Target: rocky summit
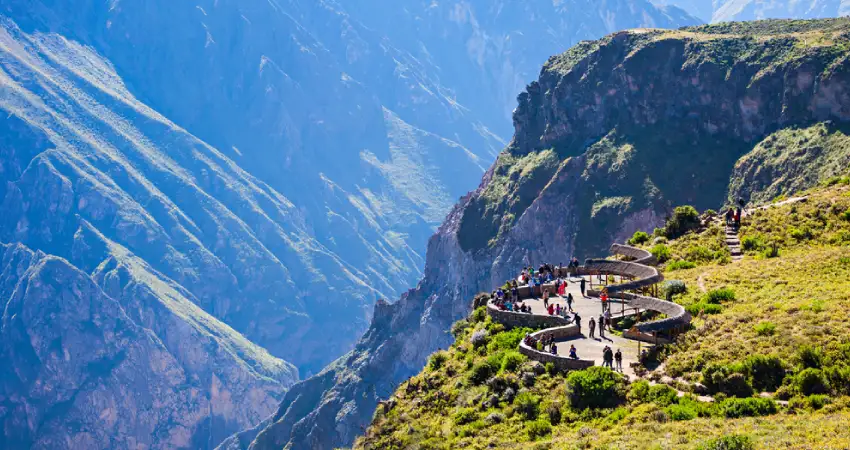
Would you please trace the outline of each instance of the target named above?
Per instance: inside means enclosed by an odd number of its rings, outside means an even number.
[[[662,227],[676,205],[692,205],[701,210],[793,193],[844,172],[849,162],[845,132],[850,116],[850,81],[847,64],[850,24],[846,19],[814,21],[767,21],[694,27],[671,31],[644,29],[614,33],[600,40],[583,42],[546,62],[539,79],[522,92],[514,115],[515,137],[484,176],[479,188],[461,199],[429,243],[423,280],[393,304],[377,304],[371,326],[354,350],[317,375],[291,389],[270,422],[228,441],[226,448],[328,448],[348,444],[366,426],[379,401],[387,399],[398,384],[419,372],[432,352],[452,344],[451,324],[467,316],[474,294],[497,287],[530,264],[545,261],[555,263],[606,254],[611,242],[622,242],[638,231]]]

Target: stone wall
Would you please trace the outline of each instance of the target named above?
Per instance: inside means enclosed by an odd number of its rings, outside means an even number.
[[[651,266],[657,264],[657,259],[649,251],[642,249],[625,245],[617,244],[612,244],[611,249],[611,253],[621,255],[632,259],[634,263]]]
[[[594,361],[588,360],[576,360],[564,356],[556,355],[546,352],[542,352],[530,347],[523,342],[520,342],[520,352],[530,359],[540,362],[544,364],[551,362],[560,371],[580,370],[594,365]],[[559,326],[542,330],[532,334],[535,339],[550,338],[558,340],[581,336],[579,326],[571,325]],[[565,342],[560,345],[566,345]]]
[[[634,281],[608,286],[608,291],[612,293],[633,290],[652,285],[663,281],[663,276],[653,267],[648,266],[632,262],[619,261],[603,259],[588,259],[585,264],[586,268],[601,273],[627,276],[635,279]]]
[[[488,304],[487,311],[493,321],[505,325],[506,328],[526,327],[531,328],[541,328],[562,327],[571,323],[562,317],[558,316],[541,315],[508,311],[502,311],[492,304]]]

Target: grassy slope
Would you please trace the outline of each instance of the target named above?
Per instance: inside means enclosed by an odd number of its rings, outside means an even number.
[[[501,401],[497,406],[481,407],[494,391],[469,379],[477,368],[510,352],[512,336],[478,312],[455,326],[456,344],[433,359],[445,359],[441,365],[427,368],[412,380],[421,388],[408,394],[404,385],[398,390],[386,415],[380,407],[366,436],[358,441],[356,448],[696,448],[712,438],[732,433],[747,434],[759,448],[850,448],[850,434],[844,425],[850,417],[850,399],[837,392],[826,406],[818,409],[801,397],[793,398],[790,406],[769,417],[725,418],[722,406],[701,410],[701,417],[682,421],[671,420],[671,408],[664,401],[631,398],[616,409],[576,411],[567,404],[567,381],[563,374],[542,374],[527,391],[540,399],[538,419],[528,421],[520,412],[520,403]],[[723,304],[720,314],[696,317],[693,329],[675,346],[670,349],[665,364],[667,372],[697,380],[706,364],[739,362],[751,354],[778,355],[792,371],[798,370],[797,353],[806,343],[833,349],[850,337],[845,315],[850,308],[850,205],[850,185],[840,184],[807,192],[810,201],[757,212],[742,228],[742,237],[757,236],[747,258],[734,265],[719,251],[723,239],[719,226],[669,243],[673,260],[691,260],[697,268],[665,272],[667,277],[684,280],[690,289],[675,299],[686,305],[699,301],[703,294],[700,283],[708,290],[726,287],[734,289],[736,300]],[[472,331],[483,328],[490,329],[488,348],[475,351],[470,341]],[[501,371],[499,377],[521,386],[522,372],[530,370],[528,361],[516,371]],[[776,325],[776,333],[759,335],[754,326],[769,321]],[[766,258],[760,253],[774,241],[780,248],[780,257]],[[550,433],[534,436],[534,428],[554,424]],[[562,415],[562,421],[551,420],[548,412],[554,405]],[[682,407],[700,410],[693,402],[682,400]],[[503,415],[501,424],[491,419]]]
[[[668,371],[678,374],[701,370],[708,361],[736,361],[753,352],[775,353],[792,363],[793,355],[801,345],[815,343],[819,345],[846,341],[850,335],[846,314],[850,307],[850,220],[845,216],[850,207],[850,188],[840,185],[810,192],[808,201],[759,211],[745,221],[741,231],[742,242],[755,242],[743,262],[731,265],[705,264],[692,269],[668,273],[667,278],[682,279],[689,287],[689,291],[676,300],[687,305],[699,301],[703,294],[700,284],[707,290],[728,287],[734,290],[737,300],[724,306],[722,314],[696,318],[694,331],[689,333],[667,361]],[[693,248],[715,246],[722,235],[708,232],[673,242],[671,249],[676,258],[686,259],[689,254],[700,253]],[[772,335],[760,335],[753,330],[756,324],[767,321],[774,323],[778,331]],[[776,258],[765,258],[762,253],[775,242],[781,254]]]

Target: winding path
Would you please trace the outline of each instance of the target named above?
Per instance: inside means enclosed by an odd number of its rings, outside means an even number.
[[[602,362],[602,352],[605,346],[609,346],[615,351],[619,348],[623,355],[623,368],[626,375],[633,376],[632,363],[638,362],[640,350],[672,338],[690,323],[691,317],[680,305],[653,297],[634,293],[648,291],[659,282],[663,281],[663,277],[653,265],[656,259],[647,251],[633,247],[615,244],[612,248],[612,253],[631,258],[632,262],[606,259],[590,259],[575,273],[564,294],[572,293],[574,298],[573,308],[582,317],[581,329],[570,321],[561,317],[549,316],[540,297],[540,288],[521,287],[519,294],[525,304],[531,306],[532,313],[518,313],[499,310],[493,303],[488,302],[488,314],[496,321],[509,327],[524,326],[543,329],[532,335],[537,338],[552,336],[557,346],[557,355],[539,351],[521,343],[520,351],[531,359],[546,363],[551,362],[561,370],[572,370],[585,368]],[[595,339],[588,337],[588,324],[592,316],[598,319],[602,309],[598,291],[590,288],[583,297],[579,288],[579,276],[585,279],[588,286],[598,287],[599,277],[612,278],[615,283],[607,286],[612,303],[611,309],[614,320],[649,311],[660,313],[667,317],[647,322],[640,322],[620,336],[606,332],[603,339],[597,332]],[[566,307],[566,301],[562,296],[550,297],[550,303]],[[579,360],[567,358],[571,344],[576,347]],[[554,284],[543,285],[554,293]],[[567,277],[568,273],[561,273],[561,277]]]

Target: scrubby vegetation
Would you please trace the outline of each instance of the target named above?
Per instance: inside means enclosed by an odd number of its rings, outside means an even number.
[[[850,308],[850,248],[842,236],[850,230],[850,224],[840,216],[850,209],[850,187],[839,179],[809,193],[808,201],[760,211],[746,220],[741,231],[755,237],[749,250],[756,250],[765,242],[776,242],[783,250],[778,258],[763,258],[754,252],[737,264],[714,260],[690,261],[681,256],[699,254],[692,247],[712,248],[717,237],[715,226],[689,233],[663,244],[639,237],[646,249],[661,244],[670,251],[672,260],[694,263],[676,268],[676,278],[663,285],[664,295],[685,305],[695,317],[692,329],[659,353],[668,375],[679,377],[678,389],[690,390],[689,383],[700,383],[715,400],[708,403],[691,394],[681,395],[672,387],[643,380],[629,384],[617,374],[600,367],[565,374],[527,359],[515,350],[528,329],[507,330],[491,321],[482,307],[452,328],[457,342],[449,349],[431,356],[427,369],[400,387],[394,397],[393,407],[377,412],[372,426],[357,445],[363,448],[481,448],[517,445],[521,448],[576,446],[582,448],[631,446],[648,449],[663,439],[675,448],[761,448],[766,442],[772,447],[850,447],[850,435],[838,429],[850,416],[850,345],[846,325],[846,313]],[[808,231],[804,240],[790,234],[788,224]],[[760,392],[772,393],[773,398],[761,398]],[[774,401],[787,400],[787,407]]]

